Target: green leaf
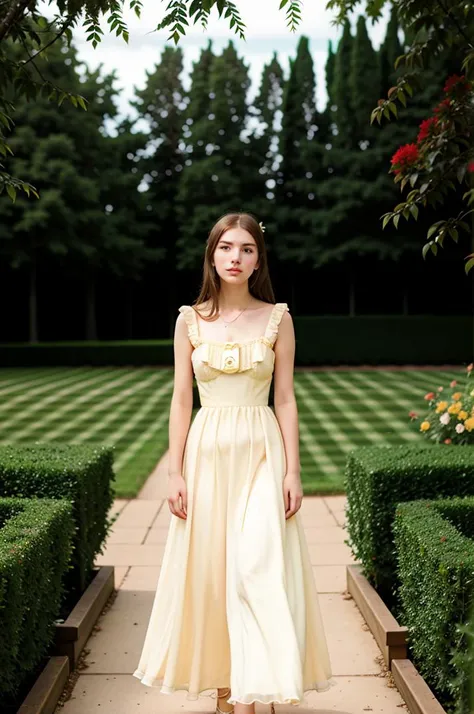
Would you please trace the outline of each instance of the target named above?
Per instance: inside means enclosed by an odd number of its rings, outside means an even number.
[[[391,214],[386,214],[383,220],[382,228],[385,229],[386,225],[387,225],[391,218]]]
[[[450,227],[448,230],[449,233],[453,239],[457,244],[459,236],[457,229],[454,227]]]
[[[466,263],[465,267],[465,271],[467,275],[474,266],[474,258],[472,258]]]
[[[395,228],[398,228],[399,218],[400,220],[400,214],[395,215],[395,216],[393,220],[393,225],[394,223]]]
[[[13,202],[15,202],[17,194],[17,192],[15,188],[12,184],[8,183],[6,187],[7,192]]]
[[[418,219],[419,211],[418,207],[416,204],[412,204],[410,207],[410,211],[416,220]]]

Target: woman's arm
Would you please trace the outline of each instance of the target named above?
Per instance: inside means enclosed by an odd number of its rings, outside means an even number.
[[[182,472],[184,451],[191,419],[193,403],[193,391],[192,387],[193,377],[191,358],[193,349],[188,337],[187,325],[185,321],[183,313],[180,313],[176,321],[174,339],[174,385],[170,408],[169,423],[169,448],[168,473],[169,479],[168,502],[172,513],[182,518],[186,516],[186,496],[183,492]],[[179,495],[182,499],[182,509],[179,503]]]
[[[298,411],[294,391],[294,376],[295,336],[292,316],[286,311],[282,317],[275,346],[274,391],[274,404],[275,414],[279,423],[284,443],[287,466],[284,482],[284,491],[286,518],[288,518],[298,511],[301,506],[303,496],[300,475]]]

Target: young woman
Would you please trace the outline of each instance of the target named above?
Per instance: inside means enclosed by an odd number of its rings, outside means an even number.
[[[293,323],[286,303],[274,303],[262,226],[248,213],[225,214],[212,228],[206,245],[202,289],[194,306],[181,305],[175,327],[174,350],[175,363],[174,388],[170,411],[168,503],[172,516],[152,612],[139,665],[134,674],[146,686],[160,686],[163,694],[185,689],[188,699],[196,699],[203,690],[217,689],[217,713],[255,714],[255,702],[274,703],[301,704],[306,690],[324,691],[334,684],[310,559],[299,512],[303,498],[300,478],[298,417],[293,384],[295,342]],[[191,424],[193,372],[198,385],[201,407]],[[274,380],[274,410],[267,404],[272,376]]]

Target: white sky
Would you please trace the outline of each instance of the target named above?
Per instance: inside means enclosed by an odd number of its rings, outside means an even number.
[[[239,56],[243,58],[249,69],[251,84],[249,99],[256,93],[264,64],[269,62],[275,50],[287,77],[289,66],[288,58],[295,56],[298,39],[302,35],[308,36],[315,66],[316,78],[316,102],[319,109],[323,109],[327,101],[324,70],[329,39],[333,39],[333,48],[337,45],[342,29],[331,24],[335,13],[326,10],[326,0],[307,0],[303,2],[302,20],[294,34],[286,26],[285,9],[279,10],[280,0],[235,0],[245,25],[246,42],[242,40],[228,27],[229,19],[219,18],[216,8],[212,11],[206,33],[199,24],[189,26],[185,37],[180,39],[179,46],[183,47],[184,65],[182,80],[185,87],[189,87],[189,73],[201,50],[212,38],[214,53],[219,54],[229,41],[233,40]],[[124,15],[130,32],[129,44],[109,32],[106,20],[101,23],[105,34],[95,50],[86,39],[86,32],[81,28],[74,31],[74,42],[78,50],[79,60],[84,61],[93,69],[101,63],[105,71],[117,70],[117,88],[122,90],[118,104],[121,114],[129,114],[134,117],[135,113],[128,103],[134,94],[134,87],[143,88],[146,79],[145,72],[150,72],[159,61],[163,48],[167,45],[175,46],[173,40],[168,41],[169,28],[155,33],[154,28],[163,19],[168,1],[144,0],[141,20],[128,10]],[[369,20],[367,26],[373,44],[377,49],[384,37],[388,13],[388,6],[383,18],[374,25]],[[45,5],[44,14],[50,18],[54,15],[54,6]],[[365,9],[365,1],[358,7],[359,13]],[[352,18],[353,27],[358,16]]]

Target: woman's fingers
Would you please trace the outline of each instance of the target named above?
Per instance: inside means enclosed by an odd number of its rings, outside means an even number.
[[[286,520],[292,516],[300,509],[302,501],[302,497],[298,494],[291,491],[289,488],[288,491],[285,491],[285,512]]]
[[[180,500],[181,496],[179,492],[176,496],[168,498],[168,502],[171,513],[176,516],[182,519],[186,520],[187,516],[187,506],[185,510],[181,505]],[[183,504],[185,500],[183,497]]]

